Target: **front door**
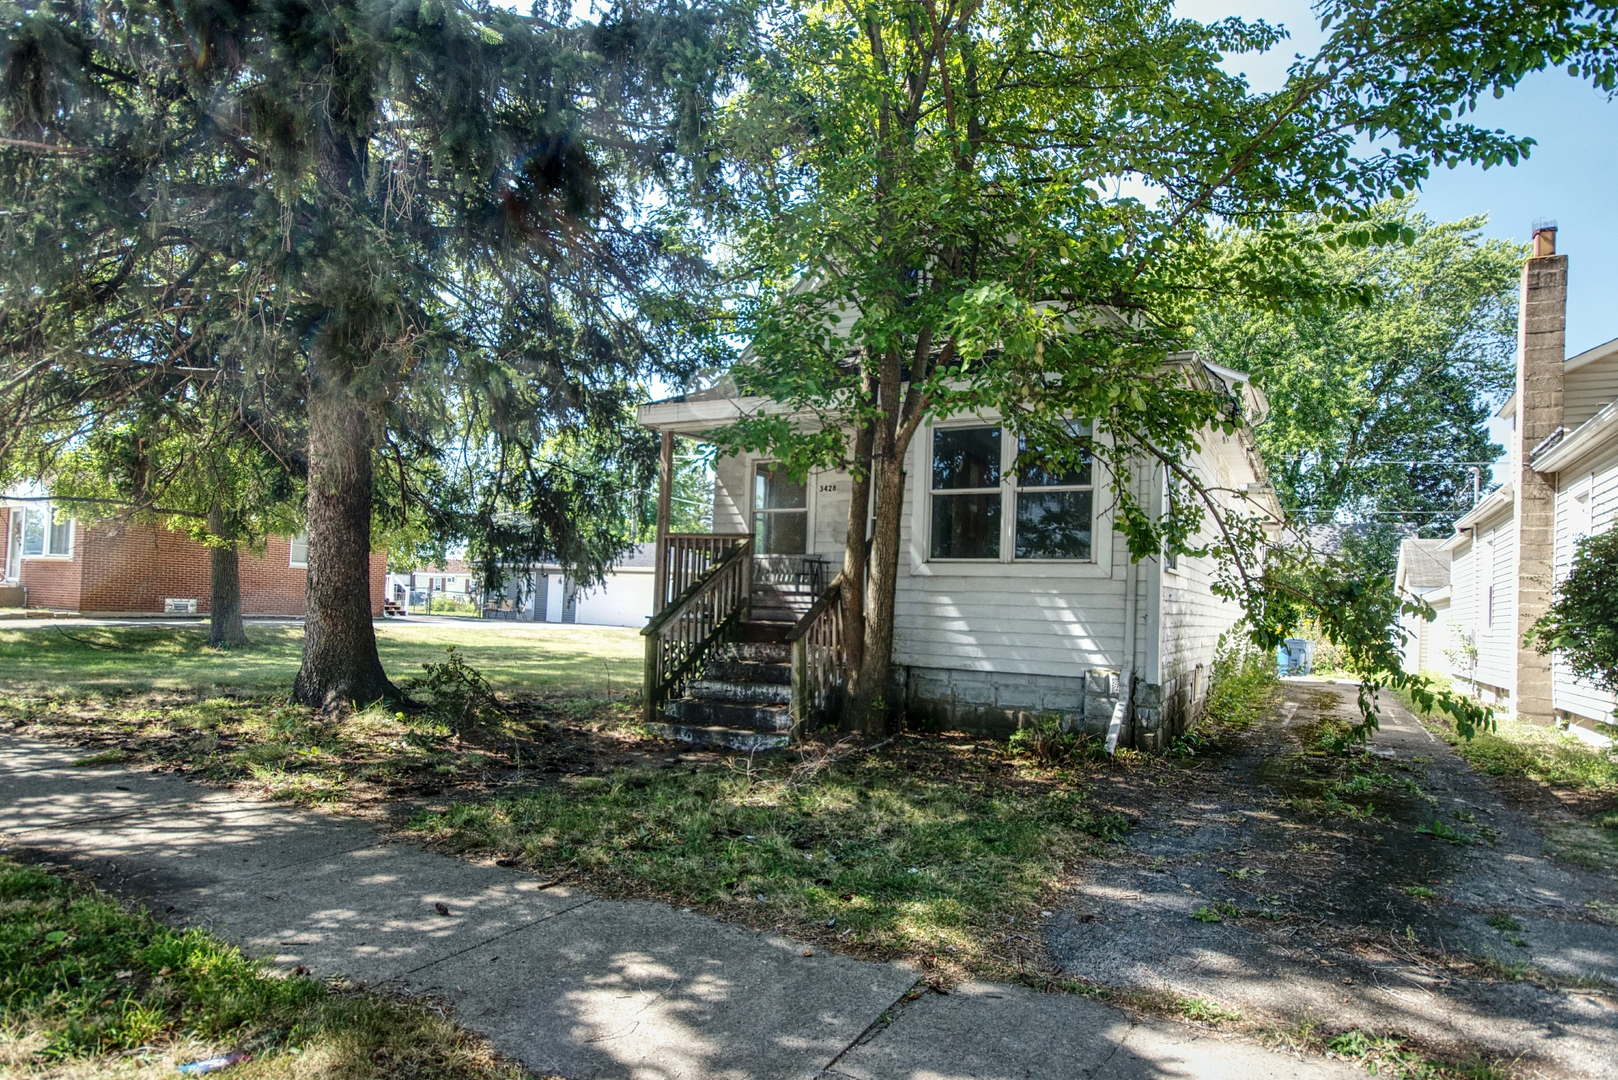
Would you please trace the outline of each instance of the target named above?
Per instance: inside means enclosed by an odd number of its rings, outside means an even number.
[[[760,463],[755,466],[754,505],[754,530],[757,553],[762,554],[802,555],[807,553],[808,522],[807,487],[805,482],[792,480],[784,469],[775,463]]]

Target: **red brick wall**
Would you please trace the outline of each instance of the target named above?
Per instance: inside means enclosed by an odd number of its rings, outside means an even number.
[[[307,569],[290,566],[290,543],[287,538],[273,537],[268,540],[262,555],[244,551],[239,559],[239,569],[244,615],[304,615]]]
[[[74,555],[84,566],[81,592],[76,609],[86,612],[162,613],[165,598],[198,599],[200,611],[206,611],[210,576],[207,551],[181,533],[151,524],[102,523],[80,528],[80,535],[86,538]]]
[[[27,605],[31,607],[77,610],[82,572],[82,563],[79,556],[85,530],[75,521],[74,525],[73,554],[72,559],[31,557],[21,560],[19,583],[27,589]]]
[[[210,563],[208,550],[182,533],[151,524],[106,523],[87,526],[75,522],[75,551],[71,561],[27,559],[23,564],[22,583],[29,587],[28,605],[91,612],[162,613],[165,599],[197,599],[199,612],[209,611]],[[244,551],[239,562],[244,615],[297,617],[305,614],[306,569],[290,565],[290,543],[285,537],[270,538],[262,555]],[[373,615],[381,615],[386,566],[385,555],[373,552],[369,564]]]

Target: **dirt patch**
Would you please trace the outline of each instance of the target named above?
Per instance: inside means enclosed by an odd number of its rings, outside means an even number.
[[[1048,923],[1044,941],[1064,974],[1113,991],[1214,1008],[1252,1028],[1336,1032],[1358,1029],[1406,1038],[1448,1061],[1482,1055],[1519,1061],[1548,1076],[1618,1076],[1610,1048],[1618,1034],[1618,932],[1610,918],[1618,881],[1547,853],[1548,807],[1540,801],[1538,817],[1514,806],[1395,703],[1383,701],[1383,728],[1367,751],[1343,751],[1340,736],[1357,715],[1351,687],[1289,681],[1281,708],[1225,748],[1139,786],[1127,772],[1115,775],[1111,802],[1132,810],[1139,823],[1114,857],[1087,865],[1075,900]]]

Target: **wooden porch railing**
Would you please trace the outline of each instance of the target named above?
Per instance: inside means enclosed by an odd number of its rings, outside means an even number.
[[[656,610],[662,611],[722,559],[733,546],[751,538],[749,534],[666,533],[661,542],[662,548],[657,554],[663,592],[656,598]]]
[[[642,632],[646,642],[643,688],[644,719],[648,723],[655,722],[663,705],[679,692],[687,678],[697,671],[715,646],[745,618],[750,593],[752,538],[745,536],[726,538],[732,545],[703,573],[695,577],[667,606],[654,615]]]
[[[818,725],[835,716],[840,709],[848,678],[843,622],[842,589],[845,575],[838,573],[789,632],[787,638],[791,647],[792,713],[795,729],[801,730]]]

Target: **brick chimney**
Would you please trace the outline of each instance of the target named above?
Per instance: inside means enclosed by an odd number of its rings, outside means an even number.
[[[1551,659],[1524,645],[1522,640],[1536,619],[1544,613],[1552,600],[1555,514],[1555,479],[1533,472],[1527,463],[1532,450],[1562,425],[1568,257],[1555,254],[1556,223],[1536,221],[1533,232],[1533,251],[1522,272],[1520,299],[1516,403],[1512,451],[1515,508],[1514,525],[1517,567],[1516,678],[1511,704],[1518,717],[1548,723],[1554,720]]]

